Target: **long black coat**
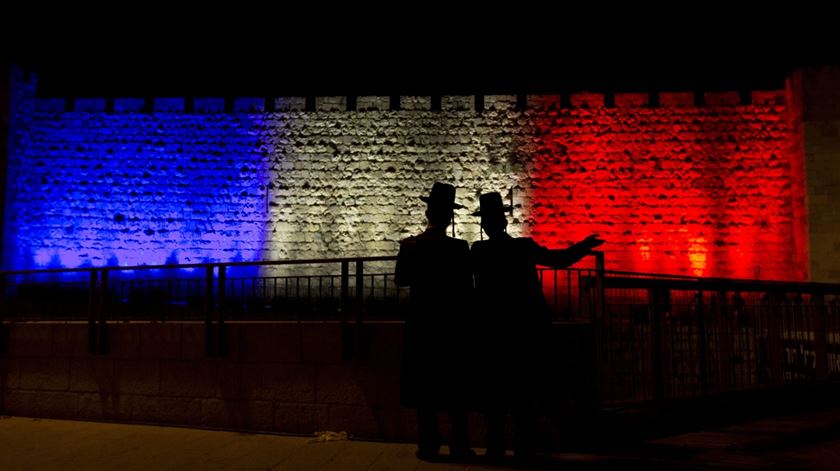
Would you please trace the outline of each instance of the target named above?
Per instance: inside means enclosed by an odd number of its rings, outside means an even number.
[[[505,237],[475,242],[470,255],[475,275],[477,313],[476,348],[480,360],[477,366],[481,379],[477,382],[479,393],[477,401],[487,407],[506,408],[538,403],[551,380],[553,360],[549,358],[551,333],[551,317],[537,272],[537,265],[566,265],[565,260],[558,260],[564,251],[550,251],[528,238]]]
[[[403,404],[411,407],[424,406],[445,410],[464,406],[470,361],[468,357],[469,349],[466,343],[469,318],[469,306],[467,300],[472,289],[472,277],[469,264],[469,248],[467,242],[428,231],[401,241],[396,270],[396,281],[399,286],[410,286],[410,306],[406,318],[401,380],[401,396]]]

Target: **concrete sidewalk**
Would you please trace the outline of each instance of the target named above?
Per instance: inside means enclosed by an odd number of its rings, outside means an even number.
[[[840,469],[840,423],[840,408],[833,408],[765,419],[703,431],[682,434],[647,442],[643,454],[658,465],[687,469]]]
[[[416,470],[501,470],[510,468],[482,464],[428,463],[416,460],[414,444],[389,443],[348,440],[318,441],[312,438],[153,426],[10,417],[3,417],[0,421],[0,467],[3,471],[67,469],[140,470],[363,470],[367,471]],[[650,441],[636,450],[623,450],[620,455],[605,452],[553,454],[539,469],[611,469],[629,466],[655,469],[839,469],[840,462],[840,408],[756,421],[709,431],[694,432]]]
[[[56,470],[60,469],[109,470],[284,470],[354,470],[377,471],[406,470],[501,470],[507,468],[477,464],[431,463],[422,462],[415,457],[416,445],[410,444],[358,441],[354,440],[318,441],[314,438],[153,426],[12,417],[4,417],[0,422],[0,470]],[[608,456],[564,454],[556,458],[588,469],[610,461]]]

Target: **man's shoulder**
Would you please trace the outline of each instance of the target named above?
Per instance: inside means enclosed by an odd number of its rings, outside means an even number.
[[[415,236],[410,236],[399,241],[399,255],[401,256],[414,253],[418,250],[418,238]]]
[[[419,237],[415,236],[410,236],[400,240],[399,243],[400,245],[409,244],[416,244]]]

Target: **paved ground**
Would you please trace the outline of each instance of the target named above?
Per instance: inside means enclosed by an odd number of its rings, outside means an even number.
[[[102,469],[129,470],[352,470],[378,471],[401,470],[499,470],[507,468],[483,464],[425,463],[416,459],[414,445],[347,440],[318,441],[314,438],[228,432],[166,427],[8,417],[0,418],[0,470]],[[650,441],[637,449],[619,452],[555,453],[539,469],[772,469],[840,469],[840,408],[819,411],[756,421],[712,430],[695,432]]]

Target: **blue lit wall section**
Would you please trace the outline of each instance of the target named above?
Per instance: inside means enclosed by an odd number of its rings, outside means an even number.
[[[99,267],[259,260],[264,243],[267,200],[267,164],[269,152],[261,139],[264,124],[260,115],[236,114],[33,112],[35,119],[17,116],[17,131],[25,136],[12,150],[9,163],[3,265],[7,269]]]

